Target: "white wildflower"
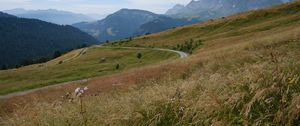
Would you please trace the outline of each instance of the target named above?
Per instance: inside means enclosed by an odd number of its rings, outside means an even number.
[[[87,87],[83,88],[78,87],[78,88],[75,89],[75,94],[76,96],[80,96],[84,94],[84,92],[88,90],[88,88]]]
[[[180,107],[179,110],[179,111],[183,112],[185,108],[184,107]]]
[[[184,113],[185,108],[184,107],[180,107],[179,110],[179,116],[182,117]]]
[[[300,109],[300,105],[298,103],[296,106],[297,109]]]
[[[79,87],[75,89],[75,93],[77,94],[80,93],[80,89],[81,91],[80,87]]]
[[[87,89],[88,91],[88,87],[84,87],[85,92]]]
[[[176,99],[175,98],[171,98],[170,100],[171,102],[175,102]]]
[[[77,93],[76,96],[80,97],[83,93]]]
[[[268,104],[269,104],[275,100],[275,99],[276,98],[272,97],[267,99],[264,101]]]

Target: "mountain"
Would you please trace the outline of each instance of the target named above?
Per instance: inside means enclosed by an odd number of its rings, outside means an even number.
[[[45,57],[52,56],[55,51],[60,51],[62,52],[86,44],[88,45],[97,43],[97,40],[85,33],[71,26],[58,25],[34,19],[19,18],[12,16],[8,16],[2,17],[3,13],[0,13],[0,37],[1,35],[0,44],[0,65],[8,65],[10,66],[18,64],[25,60],[36,60],[40,58]]]
[[[108,16],[104,19],[99,21],[87,23],[87,22],[78,23],[73,25],[74,26],[90,34],[95,37],[100,41],[113,40],[125,38],[131,36],[142,24],[146,23],[155,19],[158,15],[155,14],[147,11],[139,10],[122,9]]]
[[[9,14],[14,15],[19,17],[28,18],[40,19],[40,20],[57,24],[72,24],[84,21],[93,21],[94,19],[88,16],[81,14],[76,14],[71,12],[55,10],[56,9],[40,10],[27,10],[20,8],[16,8],[18,9],[7,10],[3,11]]]
[[[84,14],[94,19],[96,19],[92,21],[100,20],[104,19],[107,15],[108,14],[100,14],[94,13],[90,13],[88,14]],[[77,23],[79,23],[78,21]]]
[[[11,17],[9,18],[14,18],[16,16],[11,15],[1,12],[0,13],[0,18],[4,17],[8,18]]]
[[[176,4],[173,8],[169,9],[166,13],[166,15],[176,15],[177,13],[181,13],[179,12],[185,8],[185,6],[180,4]]]
[[[167,28],[169,28],[174,27],[179,25],[183,25],[187,23],[190,23],[190,21],[182,21],[182,19],[172,19],[163,15],[159,15],[154,13],[142,10],[130,9],[122,9],[108,16],[104,19],[99,21],[93,22],[83,22],[75,24],[72,25],[88,33],[96,38],[100,41],[112,40],[116,40],[125,38],[133,36],[140,35],[142,35],[138,33],[144,33],[149,31],[149,32],[165,30]],[[144,28],[150,28],[145,24],[151,22],[150,25],[157,21],[160,21],[162,25],[167,25],[165,26],[161,26],[159,25],[155,26],[155,30],[150,30]],[[171,26],[166,23],[172,24]],[[164,22],[167,21],[169,22]],[[143,26],[142,28],[140,27]]]
[[[148,22],[140,26],[140,27],[135,33],[135,35],[141,35],[151,33],[155,33],[163,31],[174,27],[181,26],[189,24],[191,24],[199,22],[199,20],[194,20],[196,19],[191,20],[181,19],[175,19],[170,17],[164,16],[159,16],[158,18],[153,20],[153,21]]]
[[[195,1],[197,0],[192,0],[190,3],[183,7],[179,5],[176,5],[172,8],[168,10],[165,14],[172,17],[179,18],[198,18],[201,20],[206,20],[219,17],[226,16],[245,11],[262,8],[267,7],[278,4],[287,3],[285,2],[290,2],[293,0],[201,0]]]

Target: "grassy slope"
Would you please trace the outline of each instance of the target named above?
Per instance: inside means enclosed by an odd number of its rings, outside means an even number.
[[[237,15],[227,18],[175,29],[160,33],[136,39],[123,45],[133,45],[137,44],[144,46],[172,47],[181,42],[192,39],[200,39],[204,40],[204,46],[200,49],[196,50],[189,58],[184,61],[175,61],[169,65],[158,66],[155,73],[168,72],[170,76],[161,77],[154,80],[142,80],[136,85],[124,92],[118,92],[114,91],[101,93],[96,95],[83,97],[84,101],[84,114],[80,108],[80,103],[77,98],[73,102],[63,101],[56,102],[53,104],[48,104],[38,105],[30,109],[24,109],[13,116],[8,117],[10,120],[3,118],[2,123],[8,125],[89,125],[97,125],[101,124],[106,125],[299,125],[300,111],[299,107],[300,103],[299,92],[300,94],[300,63],[298,59],[300,59],[300,24],[299,20],[300,14],[300,2],[284,5],[266,10],[261,10]],[[174,77],[173,73],[180,70],[184,72],[179,76]],[[26,113],[27,116],[18,116]],[[166,67],[172,67],[172,69],[166,69]],[[114,77],[118,80],[118,75]]]
[[[178,55],[170,52],[164,52],[162,56],[157,54],[161,54],[161,51],[145,50],[123,49],[114,49],[102,47],[93,47],[88,49],[89,50],[79,57],[78,56],[82,49],[80,50],[73,51],[65,55],[47,63],[34,65],[12,70],[0,71],[0,95],[14,92],[27,90],[54,84],[70,81],[84,79],[93,77],[107,75],[132,68],[146,65],[156,63],[163,60],[175,58]],[[143,56],[141,64],[139,60],[136,58],[137,52],[141,52]],[[101,60],[101,58],[106,58],[106,63],[99,63]],[[120,70],[116,70],[116,64],[120,64]],[[66,61],[63,63],[58,65],[59,61]]]
[[[296,6],[290,9],[286,9],[288,5],[286,5],[277,8],[254,11],[219,19],[216,20],[190,26],[179,27],[168,31],[141,37],[133,40],[133,41],[122,44],[128,46],[133,46],[160,47],[171,48],[176,47],[177,44],[182,44],[190,39],[194,39],[195,41],[200,40],[204,41],[204,42],[227,38],[230,37],[236,37],[242,35],[248,34],[252,34],[258,32],[269,30],[275,27],[279,28],[281,27],[285,27],[297,24],[300,22],[300,17],[296,14],[299,10]],[[211,42],[207,44],[212,44]]]

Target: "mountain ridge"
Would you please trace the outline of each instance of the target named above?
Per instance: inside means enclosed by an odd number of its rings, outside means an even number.
[[[8,14],[0,11],[0,19],[1,17],[4,18],[17,18],[15,16],[11,15]]]
[[[80,22],[85,21],[91,21],[96,20],[92,18],[83,14],[79,14],[71,12],[59,10],[54,9],[38,10],[28,10],[21,8],[15,8],[17,9],[5,10],[3,11],[9,14],[24,18],[31,18],[38,19],[44,21],[53,23],[58,24],[65,25],[69,25]]]
[[[193,0],[190,2],[185,6],[180,8],[176,5],[172,8],[168,10],[165,14],[171,17],[178,18],[197,18],[201,20],[207,20],[224,16],[228,16],[233,14],[250,10],[262,8],[284,3],[290,2],[293,0],[264,0],[256,1],[258,0],[253,1],[245,0],[228,0],[224,1],[218,0]]]
[[[0,66],[12,66],[17,65],[26,60],[37,60],[44,57],[51,57],[54,53],[56,51],[64,52],[73,48],[77,48],[78,46],[95,44],[99,42],[92,37],[85,33],[71,26],[67,25],[58,25],[50,23],[35,19],[18,18],[16,17],[12,18],[0,17],[0,37],[1,35],[0,44],[0,55],[1,53],[0,62]]]
[[[148,11],[136,9],[128,9],[124,8],[112,14],[108,15],[105,19],[94,22],[84,22],[73,24],[73,26],[78,28],[88,33],[98,39],[98,40],[103,42],[109,40],[117,40],[135,36],[142,35],[149,32],[156,32],[160,31],[165,30],[171,26],[161,26],[167,23],[165,22],[160,25],[155,27],[162,27],[161,29],[151,30],[141,28],[141,26],[152,21],[157,20],[161,20],[168,18],[171,24],[176,24],[177,20],[179,22],[178,25],[173,25],[172,27],[180,25],[188,24],[191,22],[187,21],[181,21],[184,19],[172,19],[163,15],[156,14]]]

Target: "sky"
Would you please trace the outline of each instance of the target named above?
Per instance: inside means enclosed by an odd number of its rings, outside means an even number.
[[[0,0],[0,10],[7,10],[16,8],[33,9],[33,10],[40,9],[54,9],[75,12],[75,13],[90,14],[95,14],[104,15],[112,13],[118,10],[123,8],[136,9],[141,9],[150,11],[156,13],[161,14],[165,13],[168,9],[173,7],[176,4],[183,4],[185,5],[191,1],[192,0]]]

